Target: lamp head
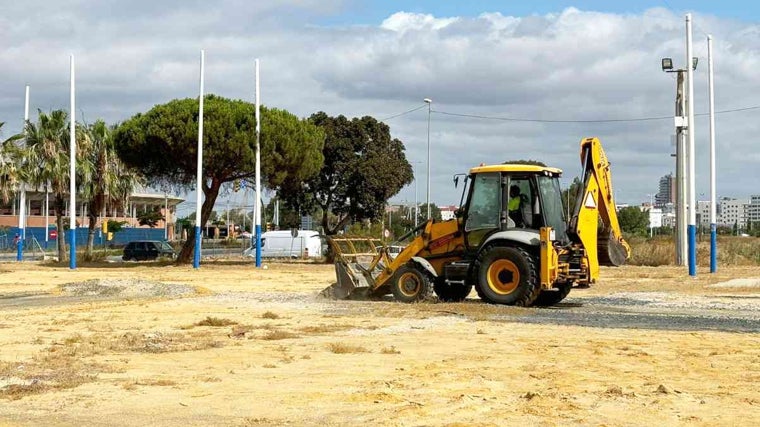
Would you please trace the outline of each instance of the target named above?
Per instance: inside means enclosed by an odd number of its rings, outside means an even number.
[[[429,98],[425,98],[422,100],[426,103],[431,104],[432,102],[433,101]]]
[[[672,70],[673,68],[673,63],[672,58],[662,58],[661,62],[662,70],[665,71]]]
[[[698,62],[698,57],[693,57],[692,60],[692,69],[695,70],[696,70]]]

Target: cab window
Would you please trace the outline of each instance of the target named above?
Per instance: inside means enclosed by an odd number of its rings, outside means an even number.
[[[537,200],[532,189],[530,178],[514,177],[510,179],[508,194],[508,227],[523,228],[535,228],[539,224],[534,224],[534,215],[538,213]]]
[[[466,214],[465,225],[466,242],[467,246],[474,248],[479,247],[485,236],[500,227],[500,218],[502,195],[501,178],[499,173],[483,173],[475,176],[471,181],[471,194]]]
[[[468,213],[465,225],[465,231],[498,228],[501,208],[501,186],[499,173],[485,173],[476,176],[472,183],[472,194],[468,209]]]

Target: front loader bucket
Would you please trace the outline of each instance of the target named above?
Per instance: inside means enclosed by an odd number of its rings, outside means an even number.
[[[368,238],[354,238],[342,237],[327,237],[334,254],[334,260],[337,282],[320,292],[321,296],[334,299],[346,299],[367,297],[375,288],[375,282],[373,278],[373,272],[382,254],[375,249],[382,244],[379,240]]]
[[[349,273],[350,267],[336,259],[335,266],[337,282],[320,292],[320,296],[333,299],[346,299],[354,293],[357,288],[359,288],[358,281],[353,274]]]

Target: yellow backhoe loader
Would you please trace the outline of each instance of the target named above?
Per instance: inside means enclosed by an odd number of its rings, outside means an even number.
[[[377,240],[336,236],[329,239],[335,258],[337,283],[322,293],[337,298],[348,298],[358,293],[369,297],[392,294],[397,301],[414,302],[429,299],[434,292],[441,301],[456,302],[466,298],[474,286],[480,298],[489,303],[524,306],[556,304],[567,296],[572,287],[587,287],[598,279],[600,265],[621,266],[630,256],[630,247],[623,238],[618,222],[613,195],[609,162],[597,138],[584,138],[579,145],[583,169],[583,187],[578,196],[575,211],[569,220],[565,218],[559,183],[561,169],[525,164],[504,164],[473,167],[466,176],[462,197],[468,196],[453,220],[438,222],[429,220],[400,240],[416,236],[395,258]]]

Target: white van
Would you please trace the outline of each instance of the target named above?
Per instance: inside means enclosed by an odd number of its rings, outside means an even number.
[[[323,254],[323,243],[322,239],[317,231],[303,230],[298,230],[297,234],[289,230],[280,230],[276,231],[270,231],[262,233],[262,248],[261,253],[262,257],[301,258],[320,258]],[[253,246],[245,250],[242,255],[246,256],[255,257],[255,240],[253,240]],[[295,238],[292,234],[296,234]]]

